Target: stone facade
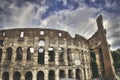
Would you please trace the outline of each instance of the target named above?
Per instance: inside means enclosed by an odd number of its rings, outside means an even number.
[[[109,53],[110,53],[107,42],[103,42],[107,40],[106,39],[105,34],[100,32],[105,30],[98,29],[98,31],[89,39],[88,40],[81,36],[77,34],[76,33],[75,38],[71,37],[68,32],[57,30],[46,29],[34,28],[24,28],[20,29],[16,29],[0,30],[0,80],[59,80],[65,78],[75,79],[80,80],[91,80],[92,76],[92,71],[90,63],[91,63],[90,53],[95,51],[97,59],[97,63],[99,75],[105,75],[106,79],[107,80],[114,80],[114,77],[110,55]],[[100,54],[97,49],[101,49],[103,57],[102,55],[101,59],[102,57],[105,61],[103,62],[100,61]],[[104,56],[108,56],[107,60]],[[100,65],[104,65],[104,69],[102,66]],[[104,53],[104,48],[106,52]],[[104,71],[107,73],[102,73]],[[99,35],[102,34],[104,35]]]

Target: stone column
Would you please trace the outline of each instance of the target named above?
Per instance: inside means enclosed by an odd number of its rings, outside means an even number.
[[[48,80],[48,70],[45,70],[44,75],[44,80]]]
[[[55,80],[59,80],[59,70],[58,68],[55,72]]]
[[[22,58],[22,62],[21,60],[22,65],[25,65],[27,61],[26,59],[27,53],[25,46],[23,49]]]
[[[25,77],[23,73],[21,73],[21,80],[25,80]]]
[[[65,69],[65,78],[68,78],[68,69]]]
[[[65,48],[64,51],[64,57],[65,65],[68,65],[67,53],[67,48]]]
[[[38,38],[37,37],[33,37],[35,38],[34,43],[34,47],[33,45],[34,51],[33,55],[34,63],[32,64],[37,65],[38,63]]]
[[[0,80],[2,80],[2,73],[0,71]]]
[[[73,74],[73,79],[76,79],[76,70],[74,69],[72,70]]]
[[[74,54],[74,50],[72,48],[71,52],[72,60],[72,64],[74,64],[74,57],[75,59]]]
[[[89,77],[88,72],[88,68],[86,66],[85,70],[86,74],[86,80],[88,80],[88,75]]]
[[[33,75],[33,79],[31,80],[37,80],[37,71],[35,69],[32,73]]]
[[[48,51],[49,50],[45,49],[45,59],[44,57],[45,60],[44,61],[45,65],[48,65],[49,63],[48,59],[49,61]]]
[[[45,58],[44,59],[45,63],[44,61],[45,65],[48,65],[49,63],[48,59],[49,60],[48,52],[49,42],[49,38],[47,37],[45,37]]]
[[[5,48],[1,49],[3,50],[2,55],[1,63],[4,63],[6,56],[6,49]]]
[[[84,72],[82,68],[81,72],[81,76],[80,74],[81,80],[84,80]]]
[[[9,80],[13,80],[13,72],[9,72]]]
[[[58,67],[59,63],[59,56],[58,49],[56,49],[55,52],[55,63]]]

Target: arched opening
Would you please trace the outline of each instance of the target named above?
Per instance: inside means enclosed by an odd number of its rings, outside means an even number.
[[[7,47],[6,56],[6,60],[7,60],[11,61],[12,57],[12,48],[10,46],[8,49]]]
[[[99,77],[98,71],[98,67],[96,61],[96,54],[93,52],[90,53],[91,62],[91,66],[92,70],[93,78],[95,78]]]
[[[2,49],[0,47],[0,63],[2,60]]]
[[[73,75],[72,71],[73,70],[68,70],[68,76],[71,80]]]
[[[59,78],[65,78],[65,74],[64,70],[60,70],[59,73]]]
[[[20,72],[16,72],[18,71],[14,72],[13,76],[13,80],[20,80],[21,76]]]
[[[22,60],[22,56],[23,52],[22,47],[18,47],[16,51],[16,60]]]
[[[32,80],[32,73],[31,72],[27,72],[25,75],[25,80]]]
[[[62,48],[58,48],[59,54],[59,61],[60,63],[58,64],[63,65],[64,65],[64,49]]]
[[[44,40],[40,40],[38,44],[38,46],[45,46],[45,41]]]
[[[9,73],[8,72],[4,72],[2,75],[2,80],[9,80]]]
[[[37,74],[37,80],[44,80],[44,73],[41,71],[40,70]]]
[[[81,80],[80,77],[80,69],[76,69],[76,78],[77,80]]]
[[[49,73],[49,80],[55,80],[55,72],[52,70],[50,70]]]
[[[71,49],[68,48],[67,53],[68,64],[69,66],[72,65],[72,58]]]
[[[49,57],[49,61],[50,63],[48,64],[54,64],[55,58],[55,53],[54,48],[49,48],[48,50],[49,54],[48,52]]]
[[[44,64],[44,60],[45,52],[44,48],[39,48],[38,53],[38,63],[42,65]]]
[[[31,61],[32,59],[32,53],[34,53],[34,48],[30,47],[28,47],[27,52],[27,61]]]

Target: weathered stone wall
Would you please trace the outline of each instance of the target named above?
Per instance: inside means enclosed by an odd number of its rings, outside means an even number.
[[[83,37],[79,35],[76,35],[75,38],[72,38],[69,34],[68,32],[57,30],[44,29],[36,28],[26,28],[22,29],[16,29],[0,30],[0,40],[2,45],[0,45],[0,49],[2,49],[1,55],[0,70],[0,80],[3,80],[4,76],[3,74],[6,72],[9,74],[9,80],[13,80],[15,72],[16,72],[20,73],[21,77],[20,75],[21,80],[28,80],[24,78],[27,72],[32,73],[32,78],[33,80],[37,80],[38,74],[41,70],[43,72],[44,76],[44,80],[49,80],[50,73],[52,70],[55,74],[53,75],[55,79],[55,80],[59,80],[61,78],[69,78],[78,79],[78,75],[81,80],[90,80],[91,78],[90,59],[89,48],[88,41]],[[40,48],[44,49],[44,64],[39,64],[38,61],[38,52]],[[50,56],[49,55],[49,48],[53,48],[55,53],[55,61],[51,62],[49,60]],[[22,49],[22,60],[16,60],[17,53],[16,52],[16,51],[18,47],[21,47]],[[31,53],[31,60],[29,61],[27,61],[27,50],[30,46],[31,47],[34,49],[34,53]],[[7,55],[7,50],[9,47],[13,49],[12,50],[11,60],[7,60],[6,57],[8,54]],[[62,52],[58,49],[63,49],[64,56],[63,57],[64,61],[62,62],[59,61],[60,53]],[[64,76],[62,77],[60,77],[60,71],[63,70],[64,72]],[[43,41],[43,43],[39,45],[40,41]],[[78,60],[77,65],[74,63],[76,63],[75,60]],[[70,59],[72,60],[68,60],[68,57],[72,58]],[[71,75],[69,71],[73,72],[72,73]],[[28,79],[30,80],[29,77]],[[42,30],[42,34],[41,32]],[[71,51],[68,51],[69,50]]]

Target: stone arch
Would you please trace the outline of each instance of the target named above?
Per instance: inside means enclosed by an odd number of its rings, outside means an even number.
[[[59,73],[59,78],[65,78],[65,71],[64,70],[60,70]]]
[[[69,69],[68,72],[68,78],[72,78],[71,79],[73,78],[73,73],[71,69]]]
[[[48,75],[48,77],[49,75],[48,80],[55,80],[55,74],[54,70],[50,70]]]
[[[44,80],[44,72],[43,71],[39,71],[37,74],[37,80]]]
[[[45,49],[43,48],[39,48],[38,51],[38,63],[42,65],[44,64],[45,54]]]
[[[25,73],[25,80],[32,80],[32,76],[33,76],[31,72],[29,71]]]
[[[81,72],[80,69],[76,69],[76,78],[77,80],[81,80],[80,76]]]
[[[59,49],[58,47],[59,55],[59,61],[60,63],[58,64],[63,65],[64,63],[64,50],[61,46]]]
[[[45,46],[45,41],[44,40],[40,40],[38,44],[38,46]]]
[[[13,80],[21,80],[21,76],[20,72],[16,71],[17,72],[14,72],[13,76]]]
[[[34,53],[34,48],[32,47],[28,47],[27,50],[27,61],[31,61],[32,59],[32,53]]]
[[[22,47],[18,47],[16,50],[16,60],[22,60],[23,51]]]
[[[11,61],[12,57],[12,48],[10,47],[8,47],[6,51],[6,60],[7,60]]]
[[[3,51],[0,47],[0,63],[2,60],[2,53]]]
[[[8,72],[4,72],[2,75],[2,80],[9,80],[9,73]]]
[[[52,47],[48,48],[49,61],[50,62],[54,62],[55,60],[55,51],[53,47]]]

